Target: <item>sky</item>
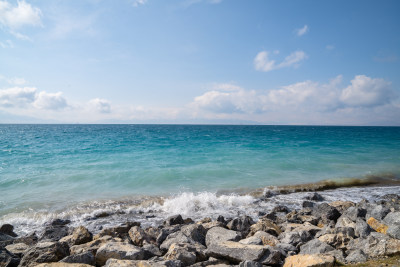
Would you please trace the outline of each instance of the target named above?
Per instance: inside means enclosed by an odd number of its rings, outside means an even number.
[[[400,1],[394,0],[379,1],[359,0],[318,1],[220,0],[79,0],[0,0],[0,123],[147,123],[317,125],[400,125],[400,9]]]

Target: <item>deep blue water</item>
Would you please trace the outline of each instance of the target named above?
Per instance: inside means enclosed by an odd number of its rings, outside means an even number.
[[[241,189],[252,189],[275,185],[310,183],[328,179],[334,180],[351,177],[362,178],[371,175],[390,177],[397,180],[400,176],[400,127],[340,127],[308,126],[217,126],[195,125],[0,125],[0,217],[7,214],[39,209],[60,209],[80,202],[119,198],[132,196],[165,195],[181,192],[214,192],[222,190],[233,191]]]

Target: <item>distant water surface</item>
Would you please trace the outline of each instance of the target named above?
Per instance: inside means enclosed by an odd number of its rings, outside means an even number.
[[[81,203],[91,204],[100,201],[157,196],[167,197],[188,194],[216,193],[229,195],[234,192],[247,192],[268,186],[293,185],[318,182],[324,180],[340,181],[346,178],[383,178],[387,181],[399,182],[400,172],[400,127],[336,127],[314,126],[224,126],[190,125],[10,125],[2,124],[0,128],[0,216],[4,221],[13,214],[17,217],[27,213],[44,210],[62,212]]]

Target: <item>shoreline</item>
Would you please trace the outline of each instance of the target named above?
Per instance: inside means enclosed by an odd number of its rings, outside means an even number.
[[[43,228],[8,240],[7,233],[0,234],[2,246],[15,256],[20,255],[21,266],[33,266],[32,262],[39,263],[32,255],[38,254],[42,246],[64,247],[64,257],[53,261],[58,261],[68,257],[67,261],[82,263],[111,266],[139,266],[186,266],[193,265],[199,267],[218,264],[249,266],[297,266],[287,264],[292,260],[323,260],[335,263],[350,263],[400,253],[400,186],[382,186],[348,187],[315,192],[311,191],[280,194],[274,194],[269,191],[257,198],[247,195],[226,196],[208,195],[199,196],[192,193],[192,199],[186,197],[185,205],[197,210],[199,214],[191,217],[175,207],[185,198],[164,199],[158,207],[173,208],[168,212],[154,209],[154,204],[149,203],[146,212],[143,203],[139,210],[132,210],[120,205],[114,214],[102,212],[85,221],[73,221],[66,217],[52,218],[46,221]],[[209,206],[193,205],[197,200],[214,197],[208,204],[215,207],[214,214],[203,212]],[[133,262],[120,262],[106,255],[118,255],[119,259],[131,260]],[[76,238],[81,235],[89,236],[84,243],[77,242]],[[128,257],[132,251],[138,251],[136,256]],[[216,208],[217,200],[221,201],[221,208]],[[226,213],[220,212],[224,209],[232,209]],[[8,233],[16,234],[12,228]],[[351,195],[358,191],[359,196]],[[304,255],[313,255],[306,259]],[[138,260],[145,261],[139,264]]]

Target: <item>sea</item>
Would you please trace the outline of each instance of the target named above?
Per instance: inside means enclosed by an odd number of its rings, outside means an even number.
[[[71,220],[71,226],[84,225],[94,232],[106,227],[129,221],[139,221],[144,225],[157,225],[171,215],[180,214],[185,218],[200,219],[206,217],[216,218],[220,215],[231,218],[245,214],[255,218],[270,211],[275,205],[285,205],[291,208],[299,208],[307,194],[318,190],[327,202],[338,200],[358,201],[365,199],[372,201],[386,194],[400,194],[400,127],[296,126],[232,125],[50,125],[0,124],[0,224],[9,223],[14,225],[16,233],[23,234],[41,231],[48,222],[57,218]]]

